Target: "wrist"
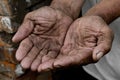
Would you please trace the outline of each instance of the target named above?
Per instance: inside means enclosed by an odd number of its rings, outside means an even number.
[[[112,23],[113,18],[112,20],[113,16],[109,14],[105,14],[107,13],[103,11],[101,12],[99,12],[99,11],[95,9],[95,10],[88,11],[84,16],[96,16],[102,18],[108,25],[111,21]]]
[[[74,20],[77,18],[78,18],[79,14],[84,2],[84,0],[53,0],[50,6],[51,7],[53,8],[61,11],[70,17]]]
[[[60,7],[56,7],[52,5],[50,5],[50,7],[58,12],[61,12],[73,19],[74,19],[74,17],[71,12],[70,12],[62,6]]]
[[[86,15],[82,17],[92,20],[90,21],[94,21],[98,20],[102,21],[106,23],[104,19],[100,16],[96,15]]]
[[[114,20],[120,16],[120,11],[119,13],[120,9],[120,6],[119,8],[120,2],[119,0],[104,0],[102,1],[89,10],[84,16],[91,16],[89,15],[100,16],[102,18],[103,18],[104,21],[108,24],[112,22]]]
[[[82,16],[91,16],[92,18],[92,16],[100,18],[107,22],[105,19],[105,18],[104,14],[96,13],[95,12],[93,13],[88,12],[84,15]]]

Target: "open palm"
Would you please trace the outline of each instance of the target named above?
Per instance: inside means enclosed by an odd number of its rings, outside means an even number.
[[[53,58],[56,58],[63,44],[64,39],[66,34],[69,27],[72,22],[72,19],[61,11],[59,10],[54,9],[49,7],[44,7],[42,8],[41,8],[32,12],[28,13],[25,18],[23,23],[18,30],[13,39],[14,42],[18,42],[21,41],[20,45],[16,53],[16,56],[17,60],[21,61],[21,64],[23,68],[30,68],[30,66],[32,70],[37,70],[37,69],[40,65],[41,64]]]
[[[65,67],[73,65],[80,65],[85,64],[92,63],[97,61],[110,50],[112,43],[113,38],[113,34],[111,30],[108,26],[104,21],[103,19],[97,16],[86,16],[77,20],[71,25],[69,30],[66,36],[64,44],[61,50],[61,52],[58,56],[54,63],[54,67],[58,68],[61,67]]]

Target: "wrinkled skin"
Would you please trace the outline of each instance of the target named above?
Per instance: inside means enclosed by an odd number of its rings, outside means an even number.
[[[65,67],[73,65],[79,65],[91,63],[97,62],[99,59],[109,52],[112,45],[113,37],[113,33],[111,29],[109,27],[104,21],[103,19],[97,16],[87,16],[83,17],[75,21],[70,27],[70,29],[69,29],[65,39],[64,45],[61,50],[61,52],[58,56],[54,63],[54,67],[58,68],[63,67]]]
[[[21,61],[21,64],[23,68],[28,69],[26,68],[30,68],[34,71],[37,70],[39,66],[43,63],[47,61],[50,63],[48,64],[52,64],[50,60],[56,58],[56,57],[60,51],[61,48],[63,44],[64,39],[68,29],[72,22],[73,21],[72,18],[63,13],[62,11],[58,10],[48,7],[44,7],[35,11],[28,13],[25,18],[23,24],[22,24],[13,38],[13,42],[17,42],[21,41],[18,49],[16,53],[16,56],[17,60]]]
[[[64,44],[59,54],[55,59],[53,58],[50,60],[52,64],[51,65],[49,61],[45,62],[39,66],[38,71],[40,72],[41,70],[44,71],[48,69],[48,70],[58,68],[67,67],[71,66],[87,64],[96,62],[102,58],[100,57],[102,57],[110,51],[112,45],[113,37],[113,33],[111,29],[109,27],[104,21],[103,19],[97,16],[87,16],[80,18],[75,21],[70,27],[67,33]]]

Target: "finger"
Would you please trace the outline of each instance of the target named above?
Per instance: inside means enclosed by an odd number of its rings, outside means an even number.
[[[21,42],[17,51],[16,52],[16,59],[19,61],[21,61],[30,50],[31,49],[33,45],[29,39],[27,38],[25,39]]]
[[[42,62],[43,63],[51,59],[57,58],[55,57],[59,54],[58,53],[54,51],[50,51],[49,53],[48,51],[48,54],[44,56],[43,55]]]
[[[58,68],[70,66],[74,63],[76,63],[76,60],[74,56],[70,56],[66,55],[67,56],[62,56],[56,59],[53,65],[54,65],[55,68]]]
[[[38,54],[35,60],[34,60],[31,66],[31,70],[36,71],[38,67],[42,62],[42,57],[48,53],[49,52],[45,49],[44,48],[41,52],[40,50],[39,56]]]
[[[25,56],[21,63],[21,66],[26,69],[29,68],[32,63],[36,57],[39,52],[38,48],[34,47],[33,47],[29,53]]]
[[[99,35],[98,38],[97,46],[94,48],[93,55],[93,60],[96,61],[97,61],[106,54],[110,51],[112,45],[113,37],[113,33],[109,28],[105,29],[103,28],[104,31],[101,32],[103,33]]]
[[[39,72],[49,71],[53,69],[53,67],[54,59],[51,59],[45,62],[40,65],[39,64],[38,71]]]
[[[54,51],[50,51],[47,55],[43,56],[42,61],[42,65],[41,63],[38,69],[39,73],[41,71],[48,71],[52,69],[53,69],[53,64],[54,60],[58,54],[58,53]]]
[[[81,55],[76,55],[72,56],[64,56],[60,58],[55,60],[53,66],[54,64],[54,68],[56,68],[69,67],[75,65],[81,65],[91,63],[92,61],[90,57],[86,57]],[[88,59],[87,60],[87,58],[88,58]]]
[[[85,48],[78,50],[79,49],[75,49],[71,51],[68,55],[61,55],[61,52],[60,54],[57,58],[54,63],[54,67],[56,68],[65,67],[76,65],[81,65],[89,63],[93,62],[92,61],[92,50],[94,49],[90,48],[86,48],[84,49]]]
[[[27,20],[25,21],[24,21],[22,25],[20,27],[17,32],[12,39],[13,42],[18,42],[22,40],[28,36],[32,31],[34,27],[34,25],[32,21],[31,20]]]
[[[31,70],[34,71],[36,71],[38,67],[42,62],[41,59],[42,61],[42,56],[39,54],[35,60],[33,62],[31,66]]]

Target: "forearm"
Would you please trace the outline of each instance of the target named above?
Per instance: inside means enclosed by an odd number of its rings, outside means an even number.
[[[84,2],[84,0],[53,0],[50,6],[53,8],[58,9],[62,11],[74,19],[76,19],[79,15],[81,9]]]
[[[102,17],[108,24],[120,16],[120,0],[101,0],[101,2],[96,5],[88,11],[85,15],[85,16],[88,15],[86,16],[93,15],[94,15]]]

